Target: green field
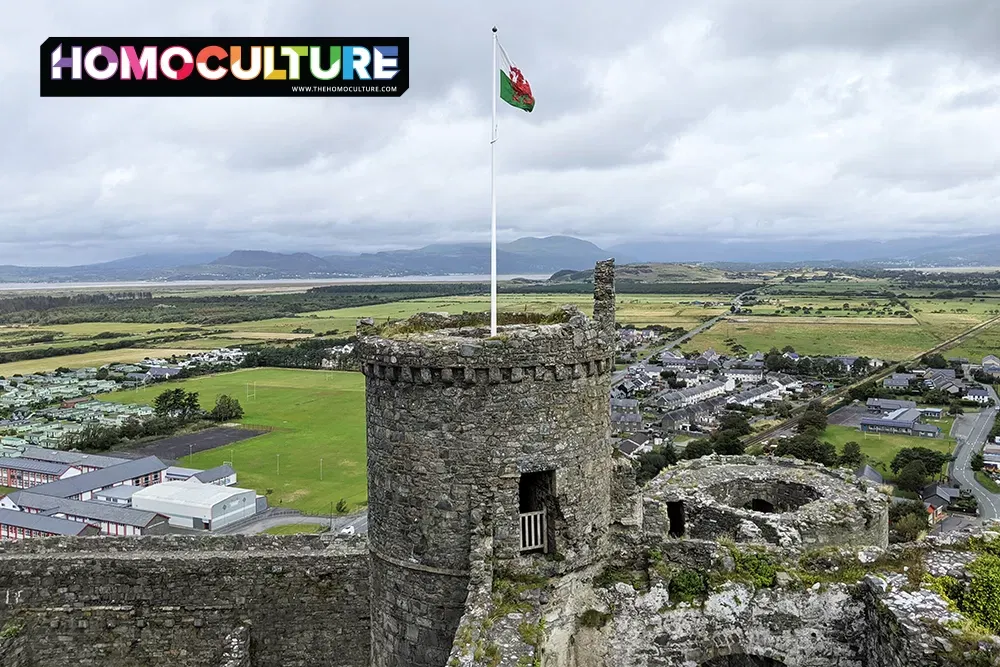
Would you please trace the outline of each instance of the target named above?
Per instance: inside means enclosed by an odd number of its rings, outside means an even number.
[[[17,489],[12,488],[8,487],[0,486],[0,496],[3,496],[13,492],[17,490]]]
[[[245,441],[184,457],[179,465],[206,469],[232,460],[238,476],[237,486],[256,489],[260,494],[272,489],[267,501],[271,506],[288,507],[316,514],[327,514],[342,497],[353,508],[367,502],[364,376],[359,373],[299,370],[253,369],[190,379],[170,386],[198,392],[204,408],[211,408],[218,394],[228,394],[238,399],[245,411],[244,423],[274,427],[274,431]],[[107,395],[101,399],[127,403],[150,403],[165,387],[160,386]],[[256,398],[246,399],[247,383],[256,383]]]
[[[819,318],[791,318],[745,317],[736,316],[721,321],[684,344],[684,351],[703,351],[711,347],[722,354],[730,351],[730,340],[742,345],[747,351],[767,351],[773,347],[782,348],[789,344],[801,355],[862,355],[890,360],[904,360],[934,346],[939,340],[933,333],[911,319]]]
[[[1000,485],[991,477],[982,471],[977,471],[975,474],[975,479],[991,493],[1000,494]]]
[[[824,441],[834,444],[839,453],[845,443],[851,441],[857,442],[868,459],[868,463],[881,472],[887,481],[891,481],[894,476],[889,466],[897,453],[904,448],[921,447],[952,455],[956,442],[949,437],[935,438],[925,438],[885,434],[866,434],[853,427],[831,425],[826,429],[821,437]],[[947,434],[944,420],[939,424]]]
[[[317,533],[327,527],[319,524],[301,523],[273,527],[264,531],[265,534],[276,535],[287,535],[300,534]]]

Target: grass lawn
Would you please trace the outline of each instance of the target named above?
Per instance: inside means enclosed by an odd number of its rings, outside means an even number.
[[[991,477],[982,471],[976,471],[975,476],[976,480],[989,491],[993,493],[1000,494],[1000,485]]]
[[[268,501],[271,506],[299,509],[307,513],[327,514],[342,497],[353,508],[367,502],[364,376],[359,373],[284,369],[250,369],[170,383],[169,387],[199,392],[202,407],[210,409],[219,394],[228,394],[238,399],[245,411],[244,423],[276,427],[275,431],[237,443],[182,458],[180,465],[207,469],[231,460],[238,475],[237,485],[263,493],[272,488]],[[125,403],[150,403],[168,386],[160,385],[139,390],[105,395],[101,399]],[[247,383],[256,383],[256,398],[246,399]]]
[[[888,482],[895,478],[889,466],[897,453],[904,448],[921,447],[952,455],[956,442],[949,438],[925,438],[885,434],[878,435],[874,434],[867,435],[852,427],[831,425],[824,431],[822,439],[835,445],[839,453],[845,443],[851,441],[857,442],[868,459],[869,464],[881,472]]]
[[[8,487],[0,486],[0,496],[3,496],[13,492],[17,490],[18,489]]]
[[[34,360],[22,361],[0,364],[0,376],[10,377],[16,374],[27,374],[51,371],[61,367],[71,368],[96,367],[110,363],[119,362],[127,363],[140,361],[147,357],[168,357],[174,354],[181,355],[196,351],[189,349],[169,349],[131,348],[82,354],[64,355]]]
[[[276,535],[286,535],[310,533],[317,533],[327,526],[317,524],[303,523],[298,523],[273,527],[264,531],[265,534]]]

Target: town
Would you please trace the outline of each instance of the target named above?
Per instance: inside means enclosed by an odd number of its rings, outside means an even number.
[[[884,487],[902,511],[921,514],[919,525],[928,530],[956,529],[978,518],[1000,518],[1000,472],[1000,430],[995,421],[998,398],[993,385],[1000,379],[1000,358],[988,354],[975,364],[968,359],[928,355],[912,365],[859,356],[818,357],[797,354],[791,347],[737,356],[721,354],[712,349],[682,353],[657,326],[639,330],[630,327],[619,330],[619,363],[624,362],[614,381],[609,402],[612,428],[619,452],[654,473],[678,460],[712,454],[798,455],[832,465],[848,465],[859,475]],[[822,427],[808,435],[791,423],[793,415],[810,411],[822,414]],[[990,435],[981,450],[965,444],[973,431]],[[799,445],[806,436],[816,441],[812,450]],[[719,436],[735,430],[741,441]],[[926,457],[908,470],[905,465],[921,457]]]

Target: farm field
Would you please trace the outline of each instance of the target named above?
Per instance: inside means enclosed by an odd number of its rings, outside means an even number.
[[[293,317],[238,323],[225,327],[240,332],[266,332],[289,333],[298,328],[305,328],[317,332],[336,330],[345,334],[353,334],[358,318],[371,317],[378,321],[401,319],[420,312],[448,312],[454,314],[465,312],[486,312],[489,308],[489,298],[456,296],[398,301],[392,303],[304,313]],[[691,326],[727,311],[729,307],[706,307],[691,303],[695,301],[729,301],[728,297],[700,295],[640,295],[618,294],[617,299],[618,321],[639,326],[658,324],[666,326]],[[593,296],[572,294],[537,295],[499,295],[498,304],[501,311],[550,313],[567,304],[574,304],[587,314],[593,309]]]
[[[254,489],[263,494],[269,489],[268,501],[271,506],[297,509],[307,513],[329,514],[331,505],[343,498],[353,508],[367,502],[364,376],[358,373],[303,370],[252,369],[190,379],[169,386],[198,392],[203,408],[211,409],[218,395],[227,394],[238,399],[245,412],[243,423],[271,427],[276,430],[254,438],[181,458],[179,465],[206,469],[231,461],[238,474],[237,486]],[[149,404],[164,389],[163,385],[103,396],[101,400]],[[256,383],[256,398],[247,398],[247,383]]]
[[[773,347],[782,348],[789,344],[801,355],[863,355],[896,361],[909,358],[933,346],[941,340],[935,333],[912,319],[885,319],[847,318],[827,319],[813,318],[804,321],[800,318],[735,317],[722,321],[683,344],[684,351],[703,351],[711,347],[721,353],[730,352],[730,338],[749,351],[767,351]]]
[[[1000,356],[1000,324],[996,324],[981,331],[950,350],[947,356],[952,357],[968,358],[974,363],[979,363],[984,356],[991,354]]]
[[[921,447],[952,455],[956,442],[949,437],[935,438],[924,438],[898,435],[882,434],[878,435],[874,434],[867,435],[852,427],[830,425],[822,434],[821,439],[835,445],[839,453],[845,443],[851,441],[857,442],[868,459],[868,463],[882,474],[888,482],[895,478],[889,466],[897,453],[904,448]],[[945,426],[943,422],[930,422],[939,425],[946,434],[950,428]]]
[[[60,367],[75,368],[94,367],[117,362],[127,363],[140,361],[148,357],[168,357],[172,355],[183,355],[199,351],[188,348],[183,349],[171,348],[156,349],[152,348],[127,348],[123,349],[80,354],[64,355],[40,359],[14,362],[0,364],[0,376],[9,377],[19,374],[23,375],[38,372],[45,372],[54,370]]]

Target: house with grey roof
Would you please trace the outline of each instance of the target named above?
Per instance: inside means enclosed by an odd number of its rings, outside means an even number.
[[[1000,358],[994,355],[986,355],[982,361],[982,368],[984,372],[993,375],[1000,375]]]
[[[9,509],[0,509],[0,540],[17,540],[34,537],[65,536],[87,536],[98,535],[100,531],[98,527],[91,524],[55,517]]]
[[[102,534],[117,536],[130,536],[150,534],[164,534],[168,532],[169,518],[165,515],[135,509],[125,506],[93,501],[81,501],[42,495],[26,491],[19,491],[9,494],[8,498],[23,511],[89,524],[97,526]]]
[[[121,485],[131,485],[139,487],[146,487],[163,482],[163,472],[169,467],[156,457],[145,457],[117,465],[34,487],[33,493],[77,500],[91,500],[96,491]]]
[[[124,458],[90,454],[77,451],[58,450],[28,445],[22,449],[21,458],[67,464],[78,468],[84,473],[119,465],[132,460]]]
[[[974,387],[967,390],[964,399],[970,401],[985,405],[991,401],[991,395],[984,387]]]
[[[869,398],[866,404],[869,412],[874,413],[888,414],[900,409],[914,409],[918,407],[915,401],[877,398]]]
[[[911,383],[917,379],[917,375],[910,373],[895,373],[883,380],[883,387],[891,389],[908,389]]]
[[[884,482],[883,476],[876,470],[869,465],[866,464],[855,473],[857,477],[866,479],[878,485],[882,485]]]
[[[924,416],[919,409],[902,407],[888,414],[861,418],[860,431],[867,433],[880,433],[895,434],[919,437],[937,438],[942,431],[936,426],[921,423],[920,419]]]
[[[0,486],[17,489],[29,488],[80,475],[82,470],[68,464],[50,462],[18,457],[2,457],[0,461]]]

